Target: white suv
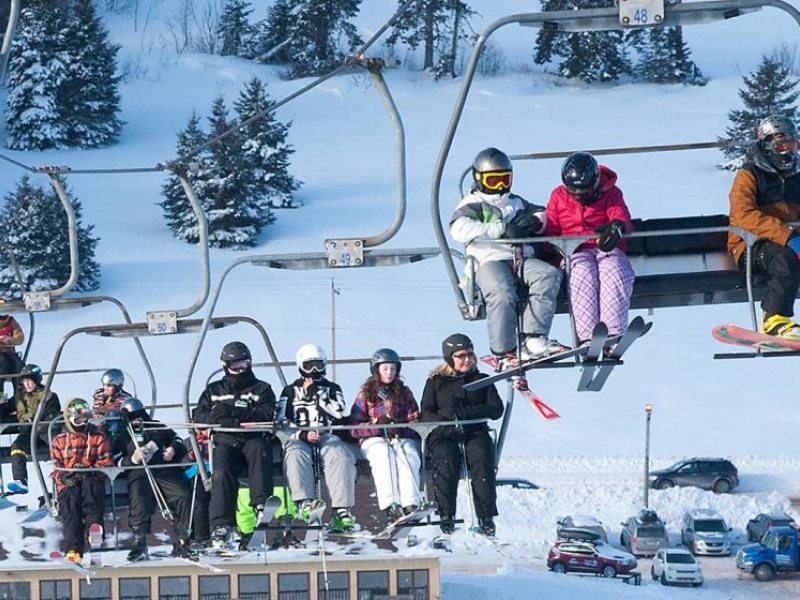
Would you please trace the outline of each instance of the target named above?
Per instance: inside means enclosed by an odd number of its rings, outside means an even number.
[[[731,554],[732,530],[721,516],[711,509],[694,509],[686,512],[682,520],[681,541],[691,550],[692,554],[717,555],[723,555],[727,556]]]
[[[703,583],[704,579],[701,567],[690,552],[681,548],[661,548],[654,556],[651,567],[651,576],[654,581],[659,580],[664,585],[686,583],[698,587]]]

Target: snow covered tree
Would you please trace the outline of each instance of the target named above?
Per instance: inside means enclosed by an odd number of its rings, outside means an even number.
[[[121,76],[117,75],[117,56],[120,46],[111,43],[108,34],[97,17],[92,0],[76,0],[73,13],[75,18],[70,20],[66,29],[66,43],[74,58],[69,64],[67,77],[58,94],[59,111],[67,125],[67,146],[85,148],[100,147],[116,143],[121,132],[123,123],[118,116],[121,109],[118,87]]]
[[[240,131],[245,164],[244,169],[253,175],[257,193],[273,208],[291,208],[298,207],[293,194],[300,188],[300,182],[289,174],[289,157],[295,150],[286,142],[291,123],[282,123],[276,120],[272,112],[245,125]],[[265,85],[259,78],[253,77],[242,92],[234,105],[237,115],[237,123],[243,123],[274,105],[267,93]]]
[[[628,57],[624,31],[557,32],[546,28],[539,31],[536,40],[536,49],[534,60],[536,64],[544,64],[560,58],[561,62],[557,66],[558,75],[568,78],[577,78],[589,83],[596,81],[604,82],[615,81],[632,72],[632,66]],[[543,11],[567,10],[610,7],[614,5],[614,0],[543,0]]]
[[[15,261],[21,272],[25,288],[31,291],[56,289],[65,283],[70,275],[70,254],[67,216],[55,190],[50,186],[46,189],[31,183],[27,173],[17,184],[15,190],[6,195],[6,203],[0,213],[0,218],[5,225],[0,233],[0,238],[7,247],[13,249]],[[73,289],[84,292],[99,288],[100,267],[95,260],[95,250],[98,239],[92,236],[93,226],[82,226],[81,221],[81,205],[62,180],[63,187],[75,214],[79,260],[78,278]],[[5,299],[20,298],[22,293],[9,257],[4,253],[0,253],[0,288]]]
[[[123,126],[118,117],[120,102],[118,91],[119,78],[115,75],[118,47],[109,42],[109,37],[97,17],[91,0],[77,0],[73,2],[33,0],[21,14],[20,24],[11,49],[6,116],[7,147],[21,150],[37,150],[71,147],[97,147],[115,143]]]
[[[253,11],[248,0],[225,0],[219,22],[218,31],[220,38],[220,55],[225,56],[244,56],[246,48],[253,33],[253,29],[249,22],[248,18]]]
[[[703,76],[700,70],[690,58],[691,52],[684,41],[681,27],[653,27],[641,32],[644,35],[636,36],[634,43],[639,53],[639,58],[634,71],[637,77],[648,83],[686,83],[692,85],[704,85],[708,81]]]
[[[733,109],[728,112],[728,117],[731,124],[725,131],[724,141],[746,141],[754,139],[757,126],[761,120],[772,114],[780,114],[786,116],[796,122],[798,117],[797,99],[800,93],[797,89],[798,79],[792,75],[791,63],[776,53],[770,56],[764,56],[754,73],[743,76],[744,87],[739,89],[738,94],[744,105],[744,109]],[[728,146],[721,149],[726,157],[725,161],[718,165],[721,169],[736,170],[742,166],[747,143]]]
[[[405,43],[413,50],[421,45],[423,49],[423,69],[433,71],[440,75],[445,73],[455,76],[455,63],[458,42],[472,38],[472,33],[467,20],[476,13],[462,0],[420,0],[404,12],[394,25],[393,30],[386,43],[392,47],[399,42]],[[406,0],[399,0],[399,5],[403,4]]]
[[[358,14],[361,0],[277,0],[268,15],[266,24],[260,32],[268,37],[259,41],[260,48],[280,48],[269,56],[260,58],[268,62],[289,65],[285,75],[290,79],[326,73],[341,63],[342,58],[362,43],[355,26],[350,20]],[[279,24],[271,22],[274,17],[280,20]]]
[[[63,121],[58,102],[59,90],[68,78],[67,66],[61,58],[66,52],[60,29],[62,10],[59,6],[48,7],[40,0],[21,11],[20,18],[11,49],[8,71],[8,90],[5,119],[6,127],[6,147],[17,150],[43,150],[66,146],[68,125]]]

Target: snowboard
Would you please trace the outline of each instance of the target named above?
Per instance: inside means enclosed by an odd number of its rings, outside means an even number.
[[[253,551],[260,550],[265,545],[266,533],[265,527],[272,519],[274,515],[281,505],[281,499],[276,496],[270,496],[266,501],[264,505],[264,509],[259,520],[256,524],[254,532],[247,545],[247,551]]]
[[[415,523],[423,520],[436,511],[439,506],[435,503],[430,503],[408,514],[401,517],[389,524],[383,529],[374,535],[373,539],[378,540],[390,539],[394,537],[395,533],[410,526],[411,523]]]
[[[723,325],[712,328],[712,336],[717,340],[723,343],[754,348],[763,350],[790,351],[800,351],[800,342],[789,340],[739,327],[732,325]]]
[[[88,539],[90,551],[90,566],[96,567],[101,566],[101,561],[100,552],[103,542],[103,526],[97,522],[89,526],[88,535]]]
[[[594,374],[584,388],[582,379],[578,391],[600,391],[614,368],[622,363],[621,359],[634,342],[650,331],[653,322],[645,322],[641,316],[637,316],[630,323],[627,329],[621,336],[609,337],[603,347],[601,356],[605,356],[593,369],[586,367]]]

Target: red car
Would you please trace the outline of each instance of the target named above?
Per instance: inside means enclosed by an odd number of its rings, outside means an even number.
[[[548,553],[547,567],[554,572],[559,573],[573,572],[594,573],[611,579],[618,574],[627,574],[636,568],[637,560],[632,554],[615,548],[599,541],[594,543],[576,540],[557,541]]]

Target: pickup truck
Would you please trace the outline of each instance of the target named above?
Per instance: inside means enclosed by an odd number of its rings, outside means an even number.
[[[777,573],[792,573],[800,571],[800,546],[797,541],[800,536],[797,528],[790,526],[769,527],[759,543],[743,546],[738,552],[736,558],[736,566],[742,572],[753,574],[757,581],[768,581],[774,578]]]

